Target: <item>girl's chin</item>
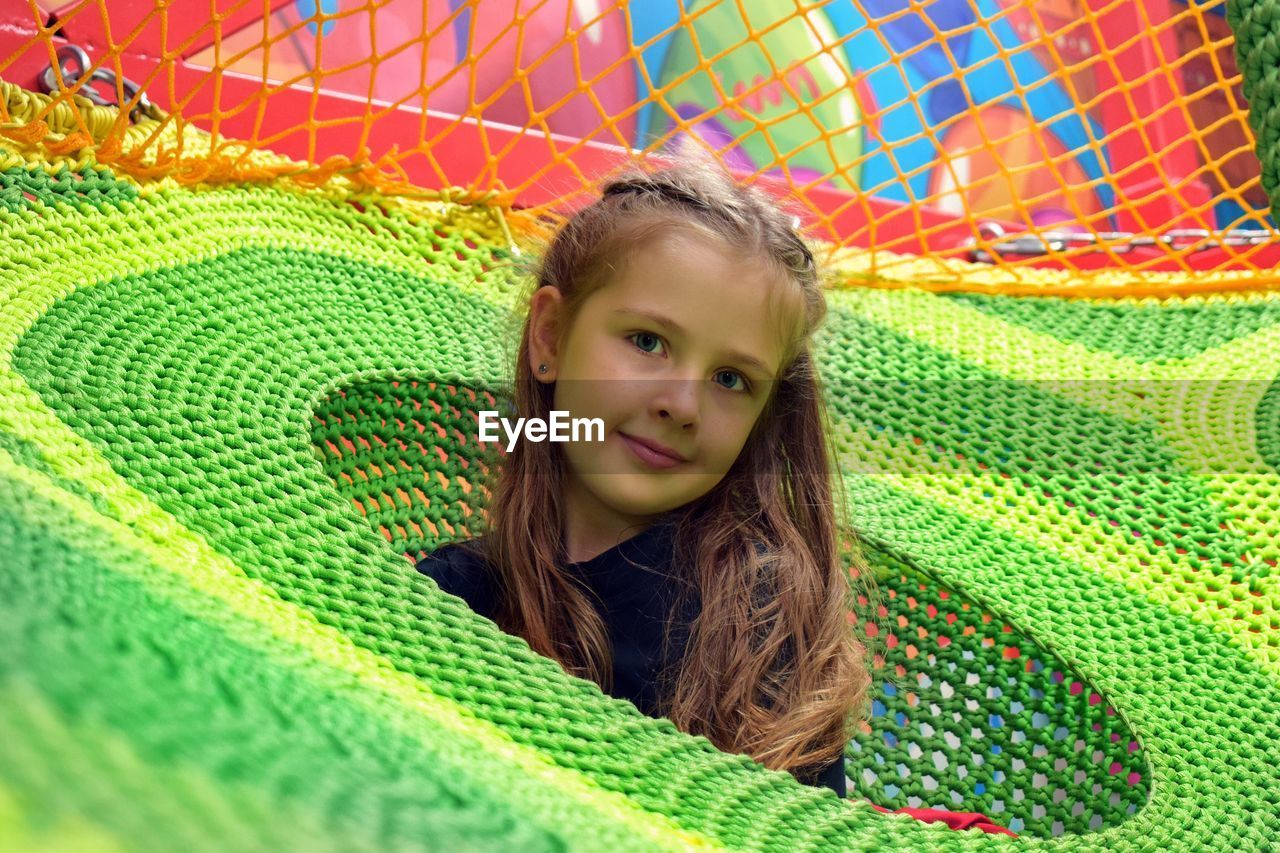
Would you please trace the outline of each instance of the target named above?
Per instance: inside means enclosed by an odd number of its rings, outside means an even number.
[[[610,476],[606,487],[609,493],[606,498],[617,512],[635,516],[655,516],[687,505],[710,490],[692,491],[687,489],[671,489],[673,479],[682,479],[691,475],[658,475],[645,473]]]

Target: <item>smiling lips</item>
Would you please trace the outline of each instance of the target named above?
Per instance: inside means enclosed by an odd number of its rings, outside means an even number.
[[[687,461],[684,457],[674,450],[662,444],[645,439],[636,438],[623,433],[618,433],[634,455],[648,466],[656,468],[670,468]]]

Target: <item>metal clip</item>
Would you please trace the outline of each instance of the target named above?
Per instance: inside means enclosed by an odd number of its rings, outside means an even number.
[[[102,81],[114,88],[118,85],[128,102],[137,97],[137,102],[128,114],[131,122],[136,123],[144,116],[156,120],[163,118],[161,112],[134,83],[126,78],[120,78],[110,69],[99,67],[91,72],[85,85],[78,91],[96,105],[105,106],[120,106],[101,95],[92,84],[96,81]],[[58,77],[61,72],[63,88],[70,89],[80,81],[92,64],[88,54],[77,45],[64,45],[57,50],[57,69],[52,65],[45,69],[39,79],[42,90],[48,95],[60,90]],[[68,61],[74,64],[68,69]]]

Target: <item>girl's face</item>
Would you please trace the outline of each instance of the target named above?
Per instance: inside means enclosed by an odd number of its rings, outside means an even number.
[[[568,465],[566,504],[571,524],[610,534],[687,504],[711,491],[731,468],[766,405],[783,360],[788,334],[799,315],[798,293],[780,283],[769,265],[694,233],[667,232],[634,253],[623,269],[584,300],[568,329],[561,328],[561,296],[555,288],[542,288],[534,296],[530,353],[535,377],[555,383],[553,407],[575,418],[600,418],[604,425],[604,441],[563,443]],[[547,373],[536,372],[541,363],[549,364]]]

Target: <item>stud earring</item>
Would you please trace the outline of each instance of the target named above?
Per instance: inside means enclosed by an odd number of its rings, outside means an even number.
[[[543,363],[538,366],[538,374],[545,374],[548,369],[548,364]]]

